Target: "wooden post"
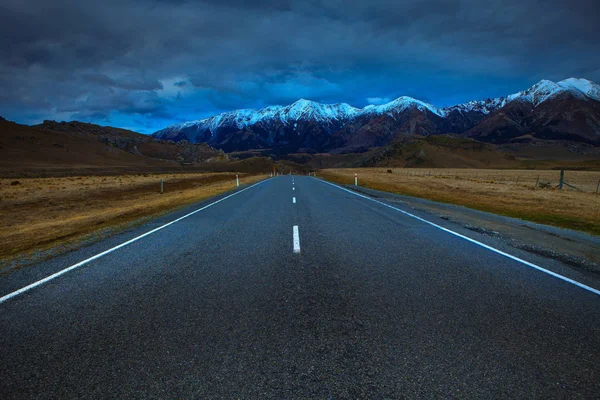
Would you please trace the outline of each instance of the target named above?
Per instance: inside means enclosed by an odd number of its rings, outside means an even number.
[[[559,190],[562,190],[564,185],[564,170],[561,170],[560,175]]]
[[[539,181],[539,175],[538,174],[536,181],[534,190],[535,189],[537,189]]]
[[[596,194],[600,193],[599,192],[600,186],[600,180],[599,180],[597,185]]]
[[[518,176],[516,180],[515,184],[518,184],[520,176]]]
[[[164,190],[164,182],[161,178],[160,185],[160,193],[163,194]]]

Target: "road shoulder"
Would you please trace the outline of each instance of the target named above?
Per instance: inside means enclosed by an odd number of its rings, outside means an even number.
[[[346,185],[342,187],[412,212],[426,213],[431,221],[442,224],[450,229],[467,230],[502,243],[508,248],[512,248],[532,254],[539,257],[558,262],[580,273],[597,282],[600,282],[600,237],[577,231],[545,225],[468,208],[463,206],[442,203],[420,198],[390,193],[352,185]]]

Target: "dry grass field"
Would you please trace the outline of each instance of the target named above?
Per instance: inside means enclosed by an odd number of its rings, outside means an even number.
[[[7,260],[35,250],[43,250],[61,244],[74,244],[91,234],[102,230],[122,228],[145,217],[156,215],[230,190],[235,187],[235,173],[192,173],[188,174],[152,174],[101,176],[82,176],[43,178],[0,179],[0,260]],[[249,184],[264,179],[266,175],[240,174],[240,183]],[[160,179],[164,180],[164,193],[160,194]]]
[[[600,171],[565,171],[565,181],[580,190],[573,189],[567,186],[561,191],[556,188],[559,182],[560,170],[497,170],[475,169],[439,169],[361,168],[359,169],[326,169],[317,174],[326,179],[340,184],[354,184],[354,173],[358,174],[359,185],[374,189],[423,198],[448,203],[466,206],[472,208],[540,223],[584,231],[600,236],[600,194],[595,194],[600,178]]]

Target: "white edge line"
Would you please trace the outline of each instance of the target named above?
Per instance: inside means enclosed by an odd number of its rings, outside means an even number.
[[[231,194],[205,206],[189,213],[172,221],[143,234],[93,256],[55,273],[4,296],[0,298],[0,304],[10,299],[56,278],[70,271],[117,250],[141,239],[180,221],[190,216],[206,209],[229,198],[248,190],[257,185],[267,182],[269,180],[264,180]]]
[[[408,212],[385,203],[355,192],[350,190],[320,179],[316,179],[322,182],[352,194],[366,199],[395,210],[420,221],[463,239],[518,262],[559,279],[567,282],[600,296],[600,290],[591,287],[564,276],[512,255],[473,239],[451,230],[415,215]]]
[[[299,234],[299,230],[297,225],[294,225],[293,228],[293,252],[296,253],[300,253],[300,245]]]

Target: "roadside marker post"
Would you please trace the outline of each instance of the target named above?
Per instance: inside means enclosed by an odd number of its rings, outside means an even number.
[[[163,194],[164,192],[164,182],[161,178],[160,183],[160,193]]]
[[[355,172],[355,176],[354,183],[356,187],[358,184],[357,172],[356,174]]]
[[[564,181],[564,177],[565,171],[563,170],[561,170],[560,175],[560,179],[558,187],[559,190],[563,190]]]
[[[237,173],[236,176],[236,183],[237,187],[241,186],[239,184],[239,177]]]

